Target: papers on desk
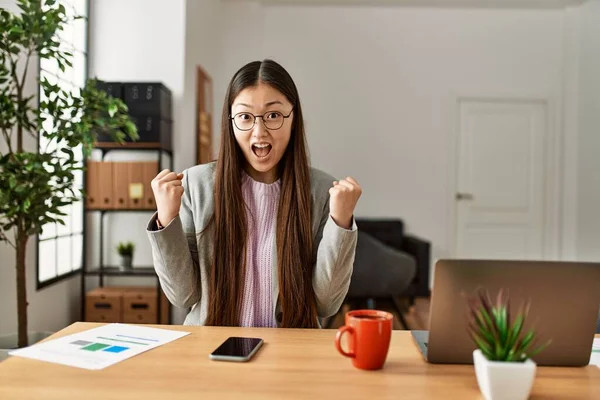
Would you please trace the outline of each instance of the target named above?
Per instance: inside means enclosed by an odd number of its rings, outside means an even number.
[[[99,370],[144,352],[155,348],[180,338],[191,333],[123,324],[109,324],[103,326],[63,337],[10,352],[10,355],[29,358],[93,370]]]
[[[600,339],[594,339],[590,361],[589,365],[595,365],[599,367],[600,367]]]

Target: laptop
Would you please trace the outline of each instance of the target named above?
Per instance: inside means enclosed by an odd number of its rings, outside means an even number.
[[[488,290],[493,300],[501,287],[509,290],[511,313],[515,315],[520,305],[530,299],[531,304],[528,318],[523,331],[535,324],[541,344],[551,338],[553,342],[544,350],[532,358],[540,366],[584,366],[589,363],[600,303],[600,263],[549,261],[483,260],[445,259],[436,262],[431,302],[429,331],[412,331],[412,336],[426,360],[431,363],[454,364],[472,364],[474,345],[467,331],[468,321],[466,296],[472,296],[481,288]]]

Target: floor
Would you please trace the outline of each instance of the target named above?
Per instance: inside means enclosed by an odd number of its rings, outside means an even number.
[[[414,305],[410,306],[407,299],[397,299],[404,307],[403,317],[409,327],[403,327],[391,302],[380,302],[375,304],[375,308],[390,312],[394,314],[394,324],[393,329],[398,330],[406,329],[413,330],[428,330],[430,298],[417,298]],[[329,328],[336,329],[343,325],[344,321],[344,316],[346,312],[350,311],[350,307],[347,305],[343,305],[339,312],[334,317]]]

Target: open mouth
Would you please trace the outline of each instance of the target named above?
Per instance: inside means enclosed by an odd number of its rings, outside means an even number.
[[[268,156],[269,155],[272,148],[273,147],[269,144],[266,143],[262,144],[253,144],[252,146],[252,150],[255,155],[259,158],[263,158]]]

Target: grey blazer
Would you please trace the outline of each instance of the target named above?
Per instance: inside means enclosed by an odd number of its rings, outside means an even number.
[[[154,266],[165,294],[171,303],[179,308],[192,308],[185,320],[184,325],[204,325],[206,319],[208,304],[208,275],[212,261],[214,241],[212,228],[205,229],[214,213],[214,176],[216,164],[212,163],[192,167],[184,171],[183,185],[185,190],[179,215],[160,231],[156,226],[157,213],[153,215],[147,226],[147,234],[151,245]],[[352,275],[357,237],[357,228],[354,220],[351,230],[342,229],[334,222],[329,213],[329,189],[335,179],[330,175],[313,168],[311,172],[312,224],[315,251],[313,257],[314,262],[313,285],[317,306],[318,317],[324,318],[334,315],[339,309],[347,293]],[[274,319],[279,326],[281,319],[281,305],[279,299],[277,260],[273,260],[272,270],[273,278]]]

